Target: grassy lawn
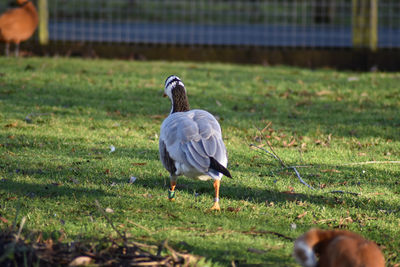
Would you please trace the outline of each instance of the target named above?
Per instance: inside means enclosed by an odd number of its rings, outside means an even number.
[[[118,229],[138,241],[157,245],[166,239],[176,249],[203,256],[220,266],[229,266],[233,260],[240,264],[259,264],[274,266],[297,266],[291,256],[293,240],[311,227],[349,229],[377,242],[381,246],[390,267],[400,262],[400,164],[392,162],[400,160],[400,73],[356,73],[327,70],[307,70],[298,68],[167,62],[140,62],[97,60],[37,58],[22,59],[0,58],[0,229],[6,230],[26,216],[23,234],[33,238],[41,233],[44,239],[59,239],[65,242],[117,235],[95,204],[96,200],[109,211],[108,215]],[[229,167],[234,179],[223,179],[221,186],[221,213],[206,212],[212,206],[213,192],[212,183],[182,178],[178,179],[177,201],[172,203],[167,200],[168,174],[158,159],[158,136],[161,123],[170,111],[170,101],[161,97],[164,79],[171,74],[180,75],[187,88],[191,107],[205,109],[218,116],[229,155]],[[280,163],[263,151],[249,147],[251,143],[270,150],[267,141],[288,166],[297,165],[302,178],[316,189],[314,191],[301,184],[292,170],[280,168]],[[128,182],[131,176],[138,178],[133,184]]]

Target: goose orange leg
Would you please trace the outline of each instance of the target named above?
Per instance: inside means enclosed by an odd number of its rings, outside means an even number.
[[[220,211],[219,200],[219,192],[220,184],[220,180],[215,180],[214,183],[215,194],[214,205],[212,206],[210,210],[214,211],[212,210]]]
[[[176,178],[175,178],[171,176],[170,181],[170,189],[168,191],[168,197],[170,201],[175,201],[175,192],[176,182]]]

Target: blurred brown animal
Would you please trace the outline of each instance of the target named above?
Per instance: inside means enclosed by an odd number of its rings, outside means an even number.
[[[38,14],[36,9],[32,2],[28,0],[17,0],[18,7],[7,11],[0,16],[0,41],[7,43],[5,47],[5,53],[7,57],[9,55],[9,51],[10,43],[15,43],[15,56],[19,56],[19,48],[20,42],[25,41],[31,37],[35,31],[37,27],[38,23]]]
[[[385,267],[385,262],[384,257],[378,246],[373,242],[367,240],[355,233],[344,230],[327,230],[311,229],[295,241],[293,255],[299,264],[305,267],[381,267]],[[317,258],[319,255],[319,261]]]

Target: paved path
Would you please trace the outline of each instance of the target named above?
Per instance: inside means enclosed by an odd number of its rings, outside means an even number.
[[[137,23],[132,22],[126,23],[94,22],[81,22],[79,20],[72,22],[49,21],[50,40],[81,41],[114,42],[165,44],[198,45],[235,45],[303,47],[352,47],[351,27],[317,26],[248,25],[211,25],[189,24]],[[400,47],[400,29],[396,30],[391,29],[379,28],[379,47]]]

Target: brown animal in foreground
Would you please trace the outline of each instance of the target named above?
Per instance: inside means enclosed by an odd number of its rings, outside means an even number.
[[[7,11],[0,16],[0,41],[6,42],[5,53],[7,57],[9,54],[9,49],[10,43],[14,43],[16,47],[15,48],[15,55],[18,56],[19,54],[19,48],[20,42],[25,41],[30,38],[35,31],[37,27],[38,23],[38,14],[36,9],[32,2],[25,0],[17,0],[18,7]]]
[[[385,262],[383,254],[375,243],[367,240],[355,233],[343,230],[327,230],[311,229],[295,241],[293,255],[299,264],[305,267],[383,267],[385,266]],[[319,260],[316,258],[318,254]]]

